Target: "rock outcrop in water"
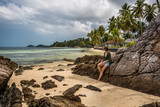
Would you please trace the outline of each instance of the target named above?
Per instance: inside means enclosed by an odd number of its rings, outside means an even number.
[[[112,63],[109,68],[105,71],[104,75],[101,80],[119,86],[129,88],[143,92],[160,96],[160,13],[156,18],[151,21],[147,29],[146,30],[138,40],[133,47],[128,48],[119,50],[116,54],[114,58],[112,58]],[[99,74],[97,67],[97,63],[93,64],[89,63],[91,64],[79,64],[73,69],[73,73],[75,74],[89,76],[89,77],[97,79]]]

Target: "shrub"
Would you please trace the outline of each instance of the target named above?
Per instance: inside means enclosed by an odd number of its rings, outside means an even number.
[[[135,41],[130,41],[132,42],[127,43],[127,47],[130,47],[134,45],[135,43]]]

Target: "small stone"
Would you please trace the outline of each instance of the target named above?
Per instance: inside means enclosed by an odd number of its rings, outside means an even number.
[[[63,84],[63,86],[68,86],[68,84]]]
[[[57,66],[65,66],[61,64],[60,64]]]
[[[55,70],[58,71],[66,71],[63,69],[57,69],[59,70]]]
[[[86,97],[86,95],[80,94],[77,95],[81,97]]]
[[[50,76],[53,78],[59,81],[60,82],[64,80],[64,77],[63,76],[55,75],[54,76]]]
[[[48,76],[44,76],[43,79],[49,78],[48,77]]]
[[[49,93],[44,94],[47,96],[48,96],[51,94]]]
[[[37,70],[44,70],[44,68],[40,68]]]
[[[102,90],[94,86],[90,85],[87,86],[83,88],[85,88],[95,91],[101,92]]]

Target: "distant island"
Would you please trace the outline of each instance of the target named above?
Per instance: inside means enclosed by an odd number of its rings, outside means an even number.
[[[92,47],[92,45],[89,41],[89,38],[77,38],[79,39],[75,39],[61,42],[55,41],[57,42],[55,42],[51,45],[50,46],[44,45],[41,44],[36,46],[32,45],[28,45],[27,47],[84,47],[82,48],[87,47]]]
[[[49,46],[40,44],[40,45],[35,46],[33,45],[29,45],[26,47],[51,47]]]

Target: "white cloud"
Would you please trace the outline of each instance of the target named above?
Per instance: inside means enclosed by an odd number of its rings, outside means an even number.
[[[120,4],[118,6],[113,2],[109,0],[12,0],[12,2],[8,2],[7,5],[0,5],[0,21],[8,21],[11,23],[24,24],[38,32],[44,34],[52,34],[56,32],[57,32],[63,36],[65,35],[72,36],[82,34],[83,36],[89,32],[89,31],[95,27],[97,27],[100,25],[106,25],[109,18],[113,16],[113,15],[117,15],[119,8],[118,8]]]
[[[42,28],[37,28],[35,29],[38,33],[47,34],[53,34],[53,32]]]

